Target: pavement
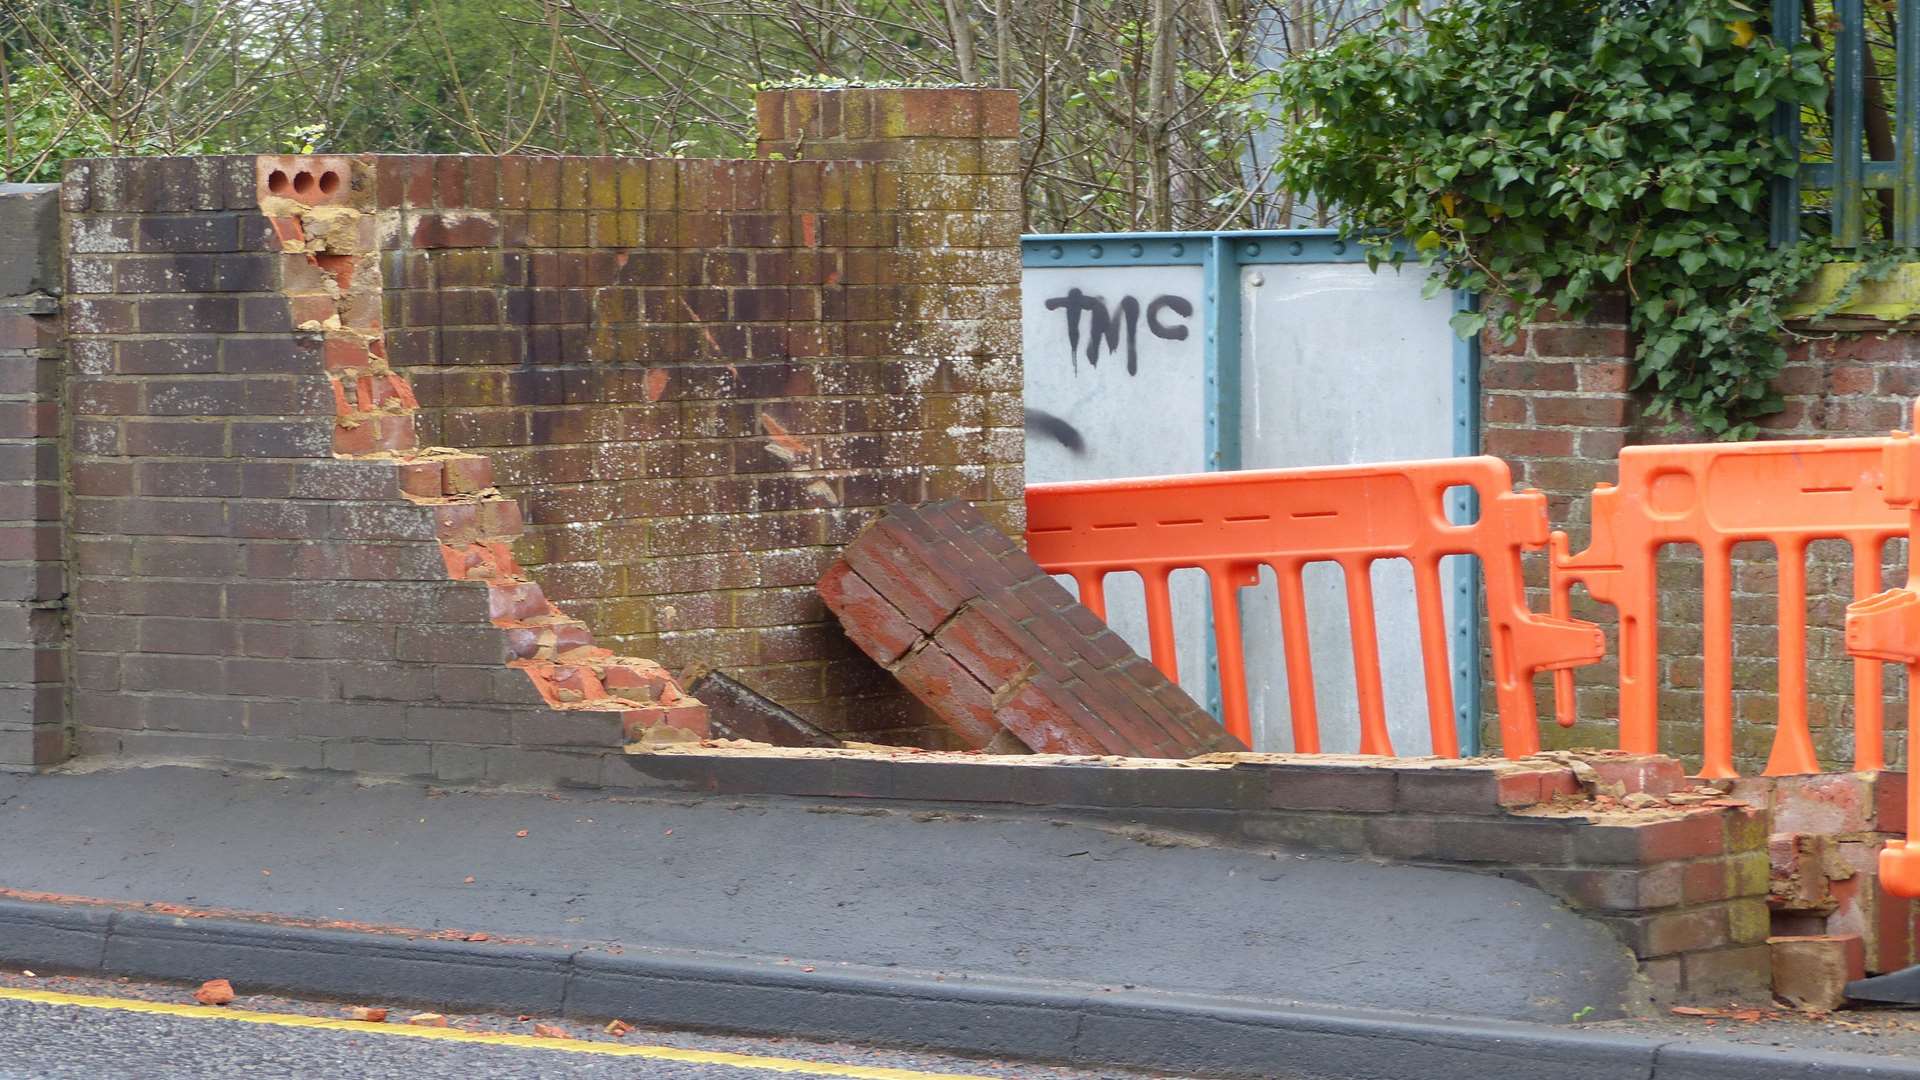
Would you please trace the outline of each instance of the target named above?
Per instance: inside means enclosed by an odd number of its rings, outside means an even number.
[[[1407,1077],[1518,1075],[1668,1080],[1720,1076],[1917,1076],[1920,1062],[1739,1043],[1690,1031],[1580,1028],[1570,1018],[1617,1019],[1630,995],[1631,960],[1617,941],[1535,890],[1503,879],[1442,869],[1390,866],[1322,854],[1232,848],[1163,832],[1020,813],[988,814],[905,804],[871,808],[796,799],[648,799],[591,793],[455,792],[414,784],[153,767],[0,778],[0,962],[154,979],[232,978],[237,988],[349,1000],[370,995],[444,1011],[493,1009],[684,1028],[789,1035],[1200,1076]]]
[[[577,794],[439,792],[417,784],[253,777],[186,768],[141,768],[74,775],[0,777],[0,832],[14,849],[0,869],[0,888],[488,936],[506,942],[654,949],[805,966],[1193,992],[1358,1007],[1558,1022],[1586,1005],[1615,1016],[1631,970],[1625,950],[1599,927],[1571,915],[1539,891],[1494,877],[1334,858],[1187,845],[1163,834],[1126,835],[1038,818],[873,809],[856,813],[803,801],[656,801]]]

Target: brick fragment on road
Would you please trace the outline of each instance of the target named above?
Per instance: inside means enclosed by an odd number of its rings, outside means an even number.
[[[350,1019],[372,1023],[384,1023],[388,1016],[388,1009],[381,1007],[350,1006],[344,1010]]]
[[[407,1018],[406,1023],[411,1026],[428,1027],[448,1027],[448,1019],[442,1014],[428,1012],[415,1014]]]
[[[230,982],[224,978],[205,981],[193,995],[194,999],[202,1004],[213,1006],[221,1006],[232,1002],[237,996]]]

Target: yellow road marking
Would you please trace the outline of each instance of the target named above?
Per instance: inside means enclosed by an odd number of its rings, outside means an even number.
[[[620,1057],[632,1057],[816,1076],[853,1078],[857,1080],[983,1080],[976,1075],[935,1073],[883,1067],[831,1063],[717,1051],[696,1050],[654,1045],[629,1045],[512,1034],[490,1034],[451,1028],[434,1028],[233,1009],[0,987],[0,999],[221,1021],[527,1048]]]

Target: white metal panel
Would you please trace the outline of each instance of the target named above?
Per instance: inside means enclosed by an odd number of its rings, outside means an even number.
[[[1205,409],[1202,269],[1196,266],[1031,267],[1023,272],[1023,312],[1025,403],[1029,411],[1026,465],[1028,484],[1202,472],[1205,468]],[[1181,683],[1197,700],[1205,702],[1208,622],[1205,576],[1195,572],[1176,573],[1173,587]],[[1139,653],[1148,654],[1143,594],[1136,575],[1115,574],[1107,579],[1108,621]]]
[[[1453,307],[1449,293],[1423,300],[1424,269],[1370,271],[1363,262],[1250,266],[1242,269],[1242,465],[1246,468],[1321,466],[1452,456],[1455,413]],[[1388,723],[1396,752],[1423,754],[1431,749],[1410,567],[1397,561],[1375,564],[1373,576]],[[1315,564],[1305,575],[1323,750],[1353,752],[1358,746],[1358,719],[1343,577],[1334,564]],[[1285,666],[1272,575],[1266,574],[1261,585],[1241,592],[1255,747],[1266,750],[1291,749]],[[1464,559],[1449,559],[1443,569],[1443,590],[1451,606]]]

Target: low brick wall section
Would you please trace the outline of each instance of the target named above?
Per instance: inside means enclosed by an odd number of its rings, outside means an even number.
[[[1050,814],[1094,817],[1132,829],[1146,842],[1228,842],[1337,853],[1495,874],[1530,883],[1612,929],[1639,960],[1651,1002],[1767,1000],[1770,994],[1767,814],[1735,799],[1683,789],[1679,766],[1670,759],[1599,752],[1504,761],[1225,754],[1178,762],[1043,755],[989,759],[938,753],[877,754],[843,750],[715,750],[692,745],[627,757],[633,787],[740,794],[751,793],[953,804],[963,808],[1046,806]]]
[[[947,501],[918,507],[894,506],[850,543],[819,583],[820,594],[855,643],[889,671],[969,747],[1058,753],[1178,757],[1243,748],[1206,713],[966,502]]]
[[[63,385],[58,187],[53,185],[0,185],[0,341],[0,771],[56,764],[67,756],[64,691],[66,575],[64,545],[60,401]]]

